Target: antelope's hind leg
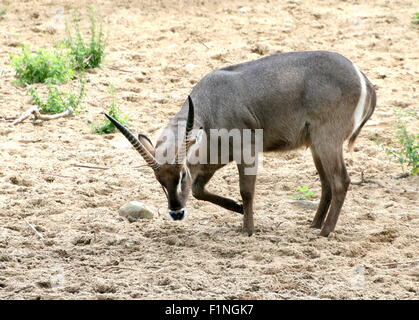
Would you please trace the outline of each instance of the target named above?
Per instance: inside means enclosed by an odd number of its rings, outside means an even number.
[[[319,156],[312,145],[311,150],[312,154],[315,165],[320,177],[321,185],[321,199],[317,211],[311,225],[312,229],[313,228],[321,229],[328,210],[330,206],[330,204],[332,197],[332,193],[330,184],[328,180]]]
[[[350,179],[347,172],[345,163],[343,157],[342,150],[341,146],[338,153],[333,157],[334,161],[326,168],[326,173],[329,179],[331,185],[332,193],[332,198],[330,208],[327,216],[322,228],[320,235],[324,236],[328,236],[334,230],[342,208],[350,183]]]
[[[322,184],[322,194],[320,204],[312,223],[312,227],[321,228],[320,236],[327,236],[334,231],[341,209],[343,205],[350,182],[343,157],[342,146],[342,142],[330,140],[327,144],[323,141],[320,141],[316,144],[313,140],[312,149],[314,162],[319,173]],[[330,203],[330,208],[328,208]],[[326,217],[327,210],[328,212]]]
[[[242,198],[243,204],[243,231],[246,232],[250,237],[254,232],[253,209],[253,204],[255,189],[256,175],[246,174],[246,166],[242,165],[238,165],[239,174],[240,192]]]

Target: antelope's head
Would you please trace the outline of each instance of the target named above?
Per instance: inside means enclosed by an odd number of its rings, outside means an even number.
[[[182,141],[178,145],[174,163],[164,163],[160,164],[156,159],[155,152],[155,148],[149,138],[144,135],[140,134],[136,137],[125,127],[115,119],[105,113],[105,115],[115,126],[130,142],[153,170],[156,178],[162,187],[168,200],[168,213],[173,220],[181,220],[187,215],[186,204],[187,198],[189,194],[191,185],[191,177],[186,162],[188,152],[191,146],[197,142],[197,138],[190,138],[194,123],[194,108],[192,100],[188,95],[189,106],[185,134]]]

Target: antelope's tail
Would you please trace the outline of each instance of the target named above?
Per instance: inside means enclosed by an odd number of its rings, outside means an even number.
[[[374,88],[372,84],[368,80],[363,73],[362,74],[355,65],[355,68],[359,74],[361,80],[361,84],[362,90],[365,90],[365,96],[362,100],[362,91],[361,94],[360,100],[356,109],[354,117],[355,117],[354,126],[355,126],[351,135],[349,139],[348,146],[349,151],[352,152],[354,149],[355,142],[362,128],[372,115],[375,109],[376,105],[376,93]],[[360,103],[362,103],[361,110],[361,116],[358,115],[359,118],[357,122],[357,113],[360,108]],[[362,116],[364,109],[367,109],[364,118]]]

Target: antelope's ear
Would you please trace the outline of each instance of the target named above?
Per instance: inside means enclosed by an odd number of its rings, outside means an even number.
[[[202,127],[197,131],[196,135],[187,142],[187,149],[194,145],[198,145],[200,142],[202,138],[203,132],[204,132]]]
[[[138,139],[142,145],[146,148],[149,153],[154,156],[155,154],[155,149],[150,139],[146,136],[142,134],[139,134],[138,137]]]

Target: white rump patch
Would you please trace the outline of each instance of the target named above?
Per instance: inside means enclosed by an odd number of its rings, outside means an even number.
[[[360,80],[361,92],[356,108],[354,114],[354,126],[351,134],[352,136],[357,129],[358,129],[362,122],[363,118],[364,111],[365,109],[366,95],[367,92],[365,79],[358,68],[354,63],[353,65],[355,70]]]

